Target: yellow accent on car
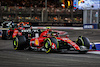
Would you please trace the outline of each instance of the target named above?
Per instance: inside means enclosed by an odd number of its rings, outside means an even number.
[[[52,50],[51,49],[50,47],[48,51],[45,52],[48,53]]]
[[[47,27],[45,28],[50,29],[52,27]]]
[[[35,39],[35,44],[38,45],[39,45],[39,40],[37,39]]]
[[[48,39],[50,43],[50,47],[52,45],[51,42],[52,41],[48,38],[46,38],[45,41]],[[51,48],[50,48],[45,52],[48,53],[51,51]],[[47,49],[47,44],[46,47]]]
[[[71,40],[67,40],[67,42],[71,42]]]
[[[16,36],[16,48],[13,49],[17,50],[18,46],[18,38]]]

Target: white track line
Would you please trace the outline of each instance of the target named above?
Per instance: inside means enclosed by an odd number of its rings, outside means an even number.
[[[89,51],[86,53],[93,54],[100,54],[100,51]]]

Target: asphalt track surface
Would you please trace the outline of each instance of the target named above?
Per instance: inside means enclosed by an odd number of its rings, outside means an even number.
[[[21,50],[17,51],[13,49],[12,40],[1,40],[0,38],[0,67],[99,67],[100,65],[100,55],[94,54],[79,54],[79,53],[74,51],[63,54],[58,53],[54,52],[56,53],[52,53],[46,54],[45,52],[33,51],[25,50]],[[69,38],[73,40],[76,40],[79,35],[85,36],[89,38],[91,40],[89,41],[96,42],[100,42],[100,30],[65,30],[68,31],[69,35],[70,35]]]

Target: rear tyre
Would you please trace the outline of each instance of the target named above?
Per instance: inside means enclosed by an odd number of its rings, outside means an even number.
[[[52,37],[51,39],[50,37],[51,42],[55,44],[56,45],[56,49],[55,50],[59,49],[59,45],[58,41],[56,37]],[[52,47],[52,49],[53,49],[53,48]]]
[[[78,41],[77,39],[76,43],[80,48],[80,49],[79,53],[83,53],[81,54],[86,53],[88,52],[86,51],[88,51],[90,47],[90,43],[89,39],[85,37],[79,36]]]
[[[25,49],[27,45],[25,36],[18,36],[14,38],[13,41],[13,45],[15,50],[24,50],[24,47]]]
[[[44,49],[45,47],[45,52],[48,53],[51,51],[51,41],[48,37],[46,40],[45,38]]]
[[[8,38],[8,34],[7,30],[3,30],[2,33],[2,39],[7,40]]]

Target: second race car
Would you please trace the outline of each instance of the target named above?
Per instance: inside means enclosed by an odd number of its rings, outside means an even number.
[[[6,21],[2,23],[2,28],[6,28],[3,30],[2,31],[2,39],[7,40],[8,39],[12,39],[18,35],[21,35],[21,30],[23,30],[27,28],[30,28],[29,22],[19,22],[18,24],[14,24],[14,22],[12,21]],[[8,30],[6,30],[7,27]]]

